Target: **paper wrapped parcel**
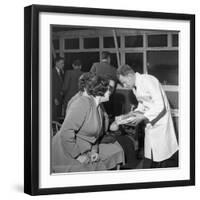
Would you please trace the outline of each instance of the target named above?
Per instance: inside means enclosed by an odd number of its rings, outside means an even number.
[[[115,118],[115,122],[118,124],[116,125],[121,125],[130,123],[135,120],[136,116],[137,118],[137,113],[131,112],[128,113],[123,115],[117,116]]]

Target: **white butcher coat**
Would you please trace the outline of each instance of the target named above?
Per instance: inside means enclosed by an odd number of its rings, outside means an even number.
[[[154,77],[150,75],[144,74],[140,74],[136,72],[136,80],[135,84],[136,88],[133,89],[133,93],[134,93],[138,101],[138,105],[136,109],[138,111],[143,112],[144,116],[149,120],[145,128],[145,144],[144,149],[146,158],[153,159],[153,161],[158,162],[163,161],[171,157],[178,149],[178,145],[176,137],[173,123],[171,115],[170,108],[166,95],[161,85],[158,80]]]

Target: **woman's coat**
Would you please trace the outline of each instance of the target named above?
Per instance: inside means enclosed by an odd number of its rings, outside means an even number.
[[[52,144],[52,161],[53,171],[56,172],[86,171],[103,170],[115,167],[117,163],[123,162],[124,157],[122,148],[118,145],[114,144],[99,144],[99,140],[103,133],[103,126],[104,116],[100,106],[98,108],[93,98],[81,95],[81,93],[76,94],[69,103],[68,106],[65,119],[59,132],[53,137]],[[79,155],[90,152],[92,150],[99,152],[100,158],[99,162],[84,164],[81,163],[76,159]]]

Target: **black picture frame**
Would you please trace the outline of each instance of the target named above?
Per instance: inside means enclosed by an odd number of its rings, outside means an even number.
[[[195,15],[189,14],[162,13],[158,12],[134,11],[122,10],[100,9],[93,8],[73,7],[38,5],[32,5],[24,8],[24,14],[24,88],[24,165],[24,192],[31,195],[37,195],[54,194],[67,193],[90,192],[101,191],[122,190],[133,189],[154,188],[167,187],[182,186],[195,185]],[[169,181],[155,182],[135,183],[99,185],[88,186],[72,187],[40,188],[39,185],[39,121],[39,88],[40,86],[39,79],[39,16],[40,12],[57,13],[86,14],[103,16],[120,17],[118,16],[131,18],[135,17],[144,18],[180,20],[187,20],[190,24],[190,102],[190,158],[190,175],[189,179],[185,180]]]

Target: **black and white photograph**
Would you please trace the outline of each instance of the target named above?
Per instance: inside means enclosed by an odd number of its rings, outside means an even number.
[[[152,200],[197,200],[200,193],[200,122],[200,22],[200,7],[197,0],[169,0],[165,1],[155,0],[141,0],[137,1],[129,0],[118,1],[114,0],[28,0],[7,0],[1,2],[1,42],[1,69],[0,78],[1,96],[0,100],[1,126],[1,141],[0,145],[1,161],[0,167],[1,177],[0,186],[1,190],[0,199],[33,200],[34,196],[38,200],[97,200]]]
[[[149,169],[179,167],[178,153],[179,123],[179,64],[178,60],[179,52],[179,31],[126,29],[115,28],[66,26],[62,25],[51,25],[51,53],[52,67],[51,71],[52,129],[51,163],[52,173],[81,172],[107,170],[120,170]]]
[[[25,8],[25,119],[29,122],[25,124],[24,145],[25,149],[24,156],[24,192],[33,195],[121,190],[195,185],[195,134],[194,67],[195,15],[185,14],[104,9],[38,5],[33,5]],[[29,131],[33,134],[25,134]]]

